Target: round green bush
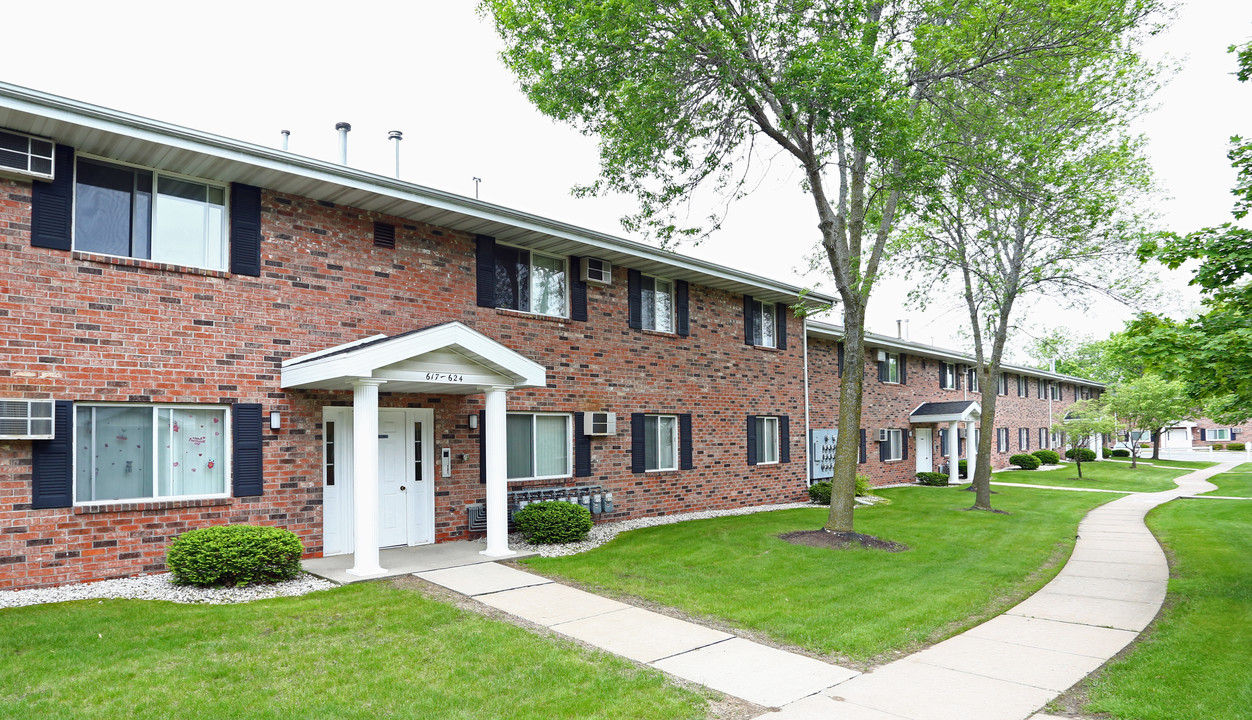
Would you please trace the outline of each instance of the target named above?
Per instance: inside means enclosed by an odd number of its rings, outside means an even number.
[[[1054,465],[1058,464],[1060,460],[1060,456],[1054,451],[1046,449],[1042,449],[1029,453],[1038,459],[1042,465]]]
[[[820,505],[829,506],[831,501],[832,485],[830,481],[822,481],[811,484],[808,489],[808,493],[811,501],[816,504]]]
[[[1072,459],[1081,462],[1091,462],[1096,460],[1096,453],[1088,448],[1072,448],[1067,450],[1065,454],[1068,459]]]
[[[303,547],[298,537],[292,532],[282,528],[246,525],[224,525],[191,530],[177,537],[167,550],[166,563],[176,584],[186,584],[207,587],[243,586],[256,583],[269,583],[292,579],[299,574]]]
[[[857,474],[855,477],[855,495],[859,497],[865,497],[874,495],[870,482],[870,478],[865,475]]]
[[[1245,451],[1246,447],[1245,443],[1241,442],[1236,442],[1234,443],[1230,443],[1226,445],[1226,449],[1230,451]]]
[[[1130,457],[1131,455],[1130,451],[1125,449],[1117,448],[1119,449],[1114,449],[1110,452],[1110,456],[1117,458],[1123,458]]]
[[[527,541],[536,544],[549,544],[575,542],[584,539],[593,525],[590,511],[579,504],[557,501],[544,501],[527,505],[514,515],[515,524]]]
[[[1010,464],[1015,465],[1024,470],[1034,470],[1040,467],[1041,463],[1039,459],[1033,455],[1029,454],[1017,454],[1012,456],[1009,459]]]
[[[958,478],[968,478],[968,461],[965,459],[960,459],[958,462]]]
[[[943,487],[949,485],[949,475],[936,472],[918,472],[916,476],[919,484],[929,486]]]

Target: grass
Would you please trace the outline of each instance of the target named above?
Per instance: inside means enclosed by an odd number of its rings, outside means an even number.
[[[704,718],[706,697],[671,684],[659,673],[602,653],[588,651],[425,598],[422,594],[381,583],[365,583],[299,597],[225,606],[184,605],[146,601],[85,601],[0,610],[0,718],[376,718]]]
[[[780,533],[821,527],[828,512],[822,508],[787,510],[679,523],[627,532],[592,552],[561,558],[532,558],[521,561],[540,573],[566,578],[611,595],[641,598],[768,635],[777,641],[825,655],[838,662],[874,662],[950,636],[1004,610],[1042,586],[1071,551],[1077,523],[1089,509],[1115,498],[1111,495],[1017,488],[999,488],[992,504],[1012,514],[966,512],[973,495],[956,488],[899,488],[878,491],[894,503],[856,511],[856,531],[906,544],[912,549],[897,554],[874,550],[832,550],[792,545],[776,538]]]
[[[1138,464],[1148,463],[1160,467],[1165,467],[1191,469],[1204,469],[1220,463],[1213,461],[1195,461],[1173,460],[1164,459],[1160,460],[1151,460],[1150,455],[1146,458],[1139,458]],[[1129,458],[1118,458],[1113,460],[1118,460],[1129,464]]]
[[[1243,497],[1252,498],[1252,463],[1246,463],[1235,468],[1231,471],[1211,477],[1209,481],[1217,485],[1218,489],[1207,494],[1235,497]]]
[[[995,473],[992,477],[993,482],[1030,484],[1123,491],[1155,492],[1176,488],[1173,479],[1183,475],[1191,470],[1178,468],[1140,466],[1132,469],[1128,464],[1103,462],[1083,463],[1083,479],[1078,479],[1076,466],[1072,463],[1046,470],[1042,469],[1033,471],[1015,470]]]
[[[1171,577],[1165,609],[1145,636],[1122,658],[1109,665],[1098,677],[1086,682],[1087,711],[1106,713],[1119,720],[1252,720],[1252,598],[1252,575],[1248,571],[1248,558],[1252,556],[1252,503],[1240,501],[1195,500],[1170,502],[1149,514],[1148,524],[1171,552]]]

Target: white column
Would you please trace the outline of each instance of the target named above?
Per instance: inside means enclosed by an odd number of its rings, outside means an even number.
[[[361,377],[353,382],[353,448],[354,520],[354,566],[346,572],[359,577],[375,577],[386,573],[379,563],[378,492],[378,388],[384,381]]]
[[[952,421],[949,423],[948,440],[949,478],[949,484],[957,484],[959,481],[959,453],[958,455],[959,441],[958,437],[959,429],[959,421]]]
[[[967,480],[972,483],[974,477],[976,466],[977,444],[977,422],[966,422],[967,441],[966,445],[967,459]]]
[[[486,434],[484,446],[486,481],[487,549],[480,554],[492,557],[504,557],[517,554],[508,547],[506,436],[506,387],[492,387],[485,392],[485,422],[483,430]]]
[[[1092,451],[1096,454],[1096,459],[1101,461],[1101,434],[1095,433],[1090,437],[1089,446]]]

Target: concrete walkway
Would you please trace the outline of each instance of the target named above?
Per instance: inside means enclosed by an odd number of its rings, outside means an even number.
[[[1163,552],[1142,521],[1149,510],[1174,498],[1214,489],[1205,479],[1235,466],[1227,463],[1179,477],[1175,491],[1129,495],[1093,510],[1082,520],[1072,557],[1059,574],[1043,589],[1003,615],[920,652],[863,674],[561,585],[532,574],[490,562],[418,573],[418,577],[471,597],[483,603],[600,648],[777,711],[760,716],[760,720],[1044,720],[1050,716],[1032,714],[1115,655],[1153,620],[1165,596],[1169,570]]]

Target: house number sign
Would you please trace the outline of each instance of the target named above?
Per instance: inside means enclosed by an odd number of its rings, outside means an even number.
[[[463,374],[427,372],[426,375],[426,380],[431,381],[435,381],[457,383],[465,382],[465,378]]]

